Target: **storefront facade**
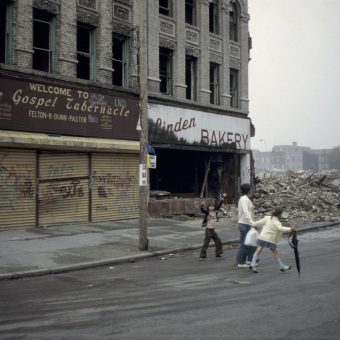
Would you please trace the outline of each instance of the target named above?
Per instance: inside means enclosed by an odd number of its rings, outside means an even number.
[[[228,192],[230,203],[235,202],[241,183],[251,182],[251,154],[250,150],[251,122],[249,118],[204,111],[155,103],[151,103],[149,109],[149,136],[151,144],[156,149],[157,159],[157,169],[151,171],[151,190],[163,190],[168,191],[175,196],[186,197],[196,197],[200,196],[215,197],[222,192]]]
[[[138,97],[132,95],[108,92],[104,89],[76,86],[69,83],[29,79],[7,75],[0,78],[1,89],[0,108],[0,227],[28,227],[73,222],[94,222],[134,218],[138,217],[139,192],[138,179],[139,149],[139,135],[136,129],[139,114]]]

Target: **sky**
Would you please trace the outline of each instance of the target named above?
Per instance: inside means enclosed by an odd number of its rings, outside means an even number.
[[[340,0],[248,0],[248,8],[250,16],[249,28],[253,47],[250,53],[251,60],[249,64],[249,100],[250,116],[256,130],[256,135],[252,139],[252,148],[270,152],[274,145],[289,145],[295,141],[301,146],[306,146],[315,149],[331,148],[335,146],[340,146]]]

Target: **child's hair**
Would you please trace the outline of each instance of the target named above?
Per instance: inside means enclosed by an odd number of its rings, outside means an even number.
[[[207,207],[208,207],[208,208],[212,206],[213,207],[215,208],[215,203],[214,202],[210,202]]]
[[[271,217],[280,217],[282,215],[283,211],[283,209],[279,207],[277,207],[277,209],[276,207],[272,213]]]

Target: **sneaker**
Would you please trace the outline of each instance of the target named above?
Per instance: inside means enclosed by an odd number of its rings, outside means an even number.
[[[200,259],[199,257],[200,261],[205,261],[210,260],[206,257],[200,257]]]
[[[237,264],[237,267],[240,268],[249,268],[249,265],[247,264]]]
[[[282,270],[280,271],[284,272],[291,269],[291,266],[285,266],[279,269]]]
[[[216,255],[216,258],[221,259],[226,257],[222,254],[218,255]]]
[[[256,267],[249,266],[249,269],[252,270],[253,273],[258,273],[257,269],[256,268]]]

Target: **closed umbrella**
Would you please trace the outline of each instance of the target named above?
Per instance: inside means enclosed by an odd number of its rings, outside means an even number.
[[[294,251],[295,260],[296,264],[296,267],[300,278],[300,260],[298,248],[298,242],[297,233],[296,231],[292,231],[289,236],[288,239],[289,244]]]

